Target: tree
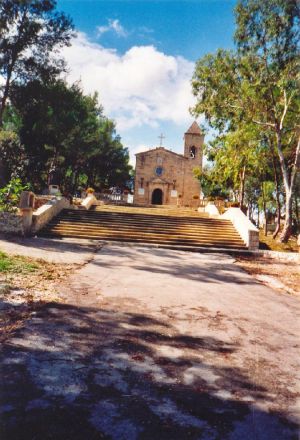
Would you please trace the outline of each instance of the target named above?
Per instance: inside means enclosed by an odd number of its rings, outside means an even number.
[[[30,80],[38,78],[45,81],[64,70],[64,63],[57,55],[57,51],[62,47],[69,44],[73,27],[70,19],[63,14],[55,11],[56,4],[56,0],[2,0],[0,4],[0,75],[4,81],[0,96],[0,128],[3,124],[3,118],[5,107],[10,96],[11,86],[15,83],[19,83],[23,84]],[[53,54],[57,56],[50,56]]]
[[[201,190],[205,198],[216,198],[214,197],[223,198],[228,198],[229,194],[228,187],[223,186],[223,180],[221,183],[216,176],[214,167],[205,166],[202,170],[199,168],[195,168],[193,171],[195,177],[199,179],[201,186]]]
[[[237,26],[235,37],[238,48],[237,52],[219,50],[215,55],[207,55],[197,63],[193,79],[193,90],[198,99],[193,111],[196,116],[204,112],[211,126],[223,131],[234,131],[239,124],[255,124],[260,127],[261,137],[268,136],[273,140],[273,147],[279,160],[281,173],[285,191],[285,223],[281,239],[286,242],[291,232],[292,220],[292,199],[300,152],[300,128],[299,124],[300,102],[300,82],[299,29],[300,11],[296,0],[271,0],[265,3],[258,0],[241,0],[236,8]]]
[[[244,57],[257,58],[256,67],[256,81],[249,82],[249,89],[248,98],[252,105],[252,119],[257,123],[275,135],[277,152],[279,157],[285,192],[285,225],[281,237],[281,241],[287,241],[291,233],[292,223],[292,200],[296,174],[299,166],[300,148],[300,124],[299,120],[300,110],[300,6],[298,0],[268,0],[268,2],[262,2],[258,0],[241,0],[237,6],[236,11],[237,30],[235,36],[239,53]]]
[[[17,133],[13,131],[4,130],[0,130],[0,155],[3,168],[0,171],[0,187],[4,186],[11,178],[16,177],[20,178],[24,177],[25,168],[27,161],[26,153],[24,148],[21,144]]]
[[[218,178],[219,182],[223,182],[230,181],[232,185],[232,189],[238,194],[238,200],[241,209],[244,209],[245,190],[245,186],[248,176],[254,173],[258,173],[265,162],[264,154],[264,150],[260,142],[257,131],[255,126],[251,125],[243,126],[242,125],[233,130],[228,132],[224,135],[218,136],[212,144],[211,143],[215,165],[215,174]]]
[[[62,80],[51,81],[45,84],[35,80],[23,86],[15,87],[12,96],[12,102],[15,112],[20,120],[19,134],[21,143],[25,149],[27,160],[27,177],[31,182],[36,190],[42,190],[46,186],[50,169],[55,167],[59,170],[62,177],[61,184],[63,190],[73,193],[80,184],[92,186],[99,189],[104,186],[121,183],[128,179],[130,167],[128,163],[129,157],[128,152],[123,146],[119,137],[116,133],[114,123],[104,116],[102,107],[98,103],[98,95],[88,96],[84,95],[79,84],[68,85]]]

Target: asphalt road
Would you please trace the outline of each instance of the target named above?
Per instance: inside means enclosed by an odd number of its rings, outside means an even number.
[[[160,249],[112,245],[105,246],[95,254],[94,259],[80,269],[63,285],[58,286],[61,302],[43,305],[3,347],[1,355],[0,440],[87,440],[102,439],[125,440],[180,440],[191,439],[220,440],[290,440],[298,438],[299,404],[299,344],[299,300],[295,297],[275,292],[259,283],[236,266],[232,258],[223,254],[198,254]]]

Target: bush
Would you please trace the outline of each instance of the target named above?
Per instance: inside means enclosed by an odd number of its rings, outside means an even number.
[[[17,211],[21,193],[26,190],[29,190],[29,185],[23,185],[20,178],[13,178],[5,187],[0,189],[0,211],[13,212]]]

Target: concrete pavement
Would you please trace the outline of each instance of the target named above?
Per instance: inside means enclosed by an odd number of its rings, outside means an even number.
[[[203,439],[226,440],[250,439],[261,440],[290,440],[298,438],[299,381],[297,377],[299,370],[299,322],[296,317],[299,312],[299,300],[291,296],[277,293],[259,283],[236,266],[232,258],[224,254],[199,254],[142,247],[134,247],[109,244],[95,254],[94,259],[70,277],[69,281],[58,287],[62,302],[46,304],[4,345],[1,360],[2,385],[0,406],[1,422],[0,437],[5,440],[62,439],[165,440]]]

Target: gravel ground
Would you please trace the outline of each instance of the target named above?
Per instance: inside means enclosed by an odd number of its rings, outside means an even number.
[[[250,274],[263,283],[279,291],[296,295],[300,295],[300,266],[298,262],[282,261],[266,257],[259,257],[255,258],[251,257],[237,257],[237,264],[244,269]]]

